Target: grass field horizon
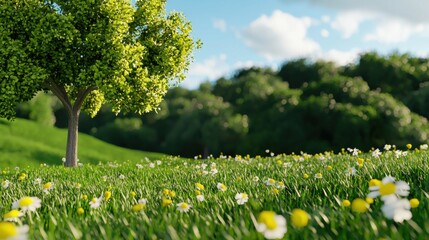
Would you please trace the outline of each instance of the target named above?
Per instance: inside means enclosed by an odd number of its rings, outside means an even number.
[[[0,167],[31,166],[37,166],[44,163],[51,165],[62,165],[61,159],[65,156],[67,135],[67,129],[62,129],[40,125],[35,122],[23,119],[16,119],[13,121],[8,121],[4,119],[0,119]],[[146,157],[152,159],[161,159],[167,157],[165,154],[141,151],[123,148],[107,143],[83,133],[79,133],[78,155],[81,162],[94,164],[118,161],[120,162],[129,160],[135,162]]]

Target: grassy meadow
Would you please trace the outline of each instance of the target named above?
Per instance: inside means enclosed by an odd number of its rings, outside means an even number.
[[[113,162],[87,163],[82,156],[83,167],[68,169],[58,166],[44,165],[33,167],[1,167],[0,213],[4,220],[16,201],[27,197],[36,197],[41,200],[40,207],[33,212],[28,211],[13,224],[17,226],[28,226],[30,239],[264,239],[265,232],[256,227],[265,222],[266,229],[278,229],[282,223],[267,216],[281,215],[286,221],[287,232],[281,235],[286,239],[429,239],[429,175],[428,152],[418,146],[396,150],[393,146],[388,150],[382,149],[366,153],[351,149],[338,153],[284,155],[267,152],[267,156],[257,157],[242,156],[211,158],[205,160],[168,157],[143,158],[136,161],[129,160],[122,163]],[[408,199],[414,199],[405,211],[412,214],[411,219],[400,222],[396,217],[390,220],[382,210],[387,200],[376,197],[368,200],[369,185],[379,187],[379,191],[383,196],[396,186],[397,192],[389,195],[408,203]],[[402,180],[409,186],[409,195],[398,191]],[[381,180],[387,176],[393,176],[396,181],[377,183],[376,179]],[[304,215],[292,214],[294,208],[305,211]],[[3,187],[6,180],[9,186]]]

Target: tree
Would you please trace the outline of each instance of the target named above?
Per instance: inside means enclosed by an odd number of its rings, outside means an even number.
[[[171,84],[184,79],[184,73],[192,60],[191,52],[201,44],[191,38],[191,24],[178,12],[167,14],[165,10],[165,0],[141,0],[132,5],[131,1],[117,0],[9,0],[0,2],[0,116],[12,120],[15,116],[15,107],[18,103],[30,100],[38,91],[51,91],[62,103],[68,114],[68,133],[65,166],[76,166],[77,160],[78,122],[80,111],[85,110],[93,117],[104,103],[109,103],[115,113],[124,112],[134,112],[140,114],[156,110]]]

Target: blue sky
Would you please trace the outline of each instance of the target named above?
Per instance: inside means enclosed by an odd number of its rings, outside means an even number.
[[[429,52],[429,15],[427,11],[429,7],[429,1],[423,0],[273,0],[167,0],[167,10],[183,12],[193,27],[193,36],[203,41],[203,47],[194,53],[195,60],[191,66],[186,79],[181,85],[188,88],[196,88],[200,83],[208,80],[213,81],[222,76],[228,76],[240,68],[254,66],[264,66],[277,68],[287,60],[305,57],[312,59],[324,59],[334,61],[341,65],[355,61],[360,52],[374,50],[384,54],[396,51],[403,53],[408,52],[414,55],[427,57]]]

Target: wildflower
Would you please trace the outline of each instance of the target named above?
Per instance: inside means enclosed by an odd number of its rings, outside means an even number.
[[[82,185],[79,183],[75,183],[74,186],[76,186],[74,187],[78,189],[81,188]]]
[[[143,167],[144,166],[140,164],[136,164],[137,169],[142,169]]]
[[[18,178],[19,181],[22,181],[26,179],[27,175],[28,174],[22,173]]]
[[[124,178],[125,180],[125,176],[122,174],[120,174],[119,177],[119,179],[123,180]]]
[[[415,198],[409,200],[410,204],[410,207],[413,208],[417,208],[419,205],[419,200]]]
[[[146,198],[141,198],[143,199],[139,199],[138,202],[138,203],[145,204],[146,205],[148,201],[147,200]]]
[[[85,211],[84,210],[84,209],[80,207],[80,208],[77,209],[77,213],[80,215],[83,215]]]
[[[273,179],[270,178],[266,181],[266,185],[271,186],[275,185],[276,181]]]
[[[304,210],[300,209],[294,209],[292,210],[291,221],[293,226],[299,228],[303,227],[307,225],[309,220],[309,215]]]
[[[33,185],[37,185],[42,183],[42,179],[40,178],[36,178],[33,183],[35,184]]]
[[[410,144],[406,144],[407,149],[411,149],[412,148],[412,144],[408,143]]]
[[[322,178],[322,174],[320,173],[316,173],[314,177],[318,179],[321,179]]]
[[[151,168],[155,168],[155,164],[154,163],[150,163],[149,166]]]
[[[373,204],[374,203],[374,199],[372,198],[367,197],[365,200],[368,204]]]
[[[334,168],[333,167],[329,165],[325,168],[329,171],[330,171]]]
[[[384,149],[384,150],[389,151],[390,150],[392,146],[389,144],[385,144]]]
[[[342,202],[342,206],[345,207],[349,207],[351,204],[349,200],[343,200]]]
[[[286,220],[283,216],[279,215],[278,215],[273,211],[262,211],[259,215],[257,222],[255,225],[257,231],[263,233],[264,237],[268,239],[281,239],[287,231]]]
[[[132,191],[130,193],[130,197],[132,198],[136,196],[136,192]]]
[[[357,158],[357,165],[361,167],[362,167],[365,160],[362,158]]]
[[[158,160],[156,160],[156,164],[159,165],[163,164],[162,163],[162,161]]]
[[[204,190],[204,185],[203,185],[200,183],[196,183],[195,186],[198,190]]]
[[[303,179],[308,179],[309,177],[309,175],[305,173],[304,173],[303,177],[305,178]]]
[[[218,190],[219,190],[223,192],[224,192],[228,189],[227,188],[223,183],[217,183],[217,186]]]
[[[19,226],[15,226],[13,223],[7,222],[0,222],[0,239],[10,240],[15,239],[15,240],[20,239],[27,239],[28,237],[28,233],[29,229],[28,225]]]
[[[51,190],[54,188],[54,183],[50,182],[48,182],[44,184],[43,187],[43,192],[47,194]]]
[[[280,189],[284,189],[285,187],[285,186],[284,182],[280,181],[276,183],[276,187]]]
[[[385,201],[389,198],[396,198],[396,195],[403,196],[408,196],[410,187],[409,186],[406,182],[402,181],[395,182],[394,178],[390,176],[386,176],[388,177],[383,178],[381,185],[377,186],[374,186],[369,188],[371,192],[369,193],[367,197],[374,198],[378,197],[376,196],[381,196],[382,200]]]
[[[19,208],[23,211],[25,212],[28,211],[36,211],[36,209],[41,207],[41,201],[39,198],[35,197],[24,197],[12,203],[12,209],[16,209]]]
[[[102,199],[101,197],[99,198],[92,198],[92,199],[89,203],[91,208],[94,208],[95,209],[100,207],[101,205]]]
[[[182,203],[178,203],[177,206],[177,210],[179,210],[181,212],[188,212],[192,206],[191,205],[184,202],[180,202]]]
[[[7,221],[16,221],[14,222],[18,221],[18,218],[24,215],[23,213],[15,209],[12,210],[7,213],[3,215],[4,220]]]
[[[216,168],[212,168],[210,171],[211,174],[214,175],[218,173],[218,170]]]
[[[357,171],[355,167],[348,167],[347,171],[346,169],[346,174],[350,176],[354,176],[355,175]]]
[[[353,200],[351,205],[352,209],[354,212],[363,213],[369,210],[369,204],[364,200],[360,198],[357,198]]]
[[[402,223],[405,220],[410,220],[412,216],[412,214],[410,210],[410,202],[406,199],[394,199],[392,198],[385,202],[381,209],[386,218],[391,219],[392,219],[396,222]]]
[[[2,180],[2,187],[5,189],[9,187],[10,183],[8,180],[4,180],[3,182]]]
[[[81,196],[83,200],[87,200],[88,198],[89,197],[85,194],[84,194]]]
[[[102,180],[105,181],[107,181],[108,177],[106,176],[102,176]]]
[[[254,176],[253,179],[254,182],[258,182],[259,181],[259,177],[258,176]]]
[[[382,153],[381,152],[378,148],[376,149],[372,152],[372,156],[375,158],[379,158]]]
[[[235,197],[236,200],[239,205],[242,205],[248,201],[248,195],[245,193],[237,193]]]
[[[280,191],[276,188],[273,188],[272,191],[274,194],[278,194],[279,192]]]
[[[421,146],[420,144],[420,149],[423,150],[427,150],[428,148],[428,144],[422,144]]]
[[[110,199],[112,194],[110,191],[106,191],[105,193],[104,191],[104,197],[106,201]]]
[[[197,195],[196,197],[198,201],[203,202],[205,200],[204,196],[200,194],[201,195]]]
[[[132,211],[136,212],[140,212],[140,211],[144,210],[144,209],[146,206],[146,204],[142,203],[138,203],[136,204],[132,207]]]
[[[163,198],[162,203],[163,208],[164,207],[168,206],[172,204],[172,200],[165,198]]]
[[[369,181],[369,185],[370,189],[372,187],[379,186],[383,183],[379,180],[377,179],[372,179]]]

